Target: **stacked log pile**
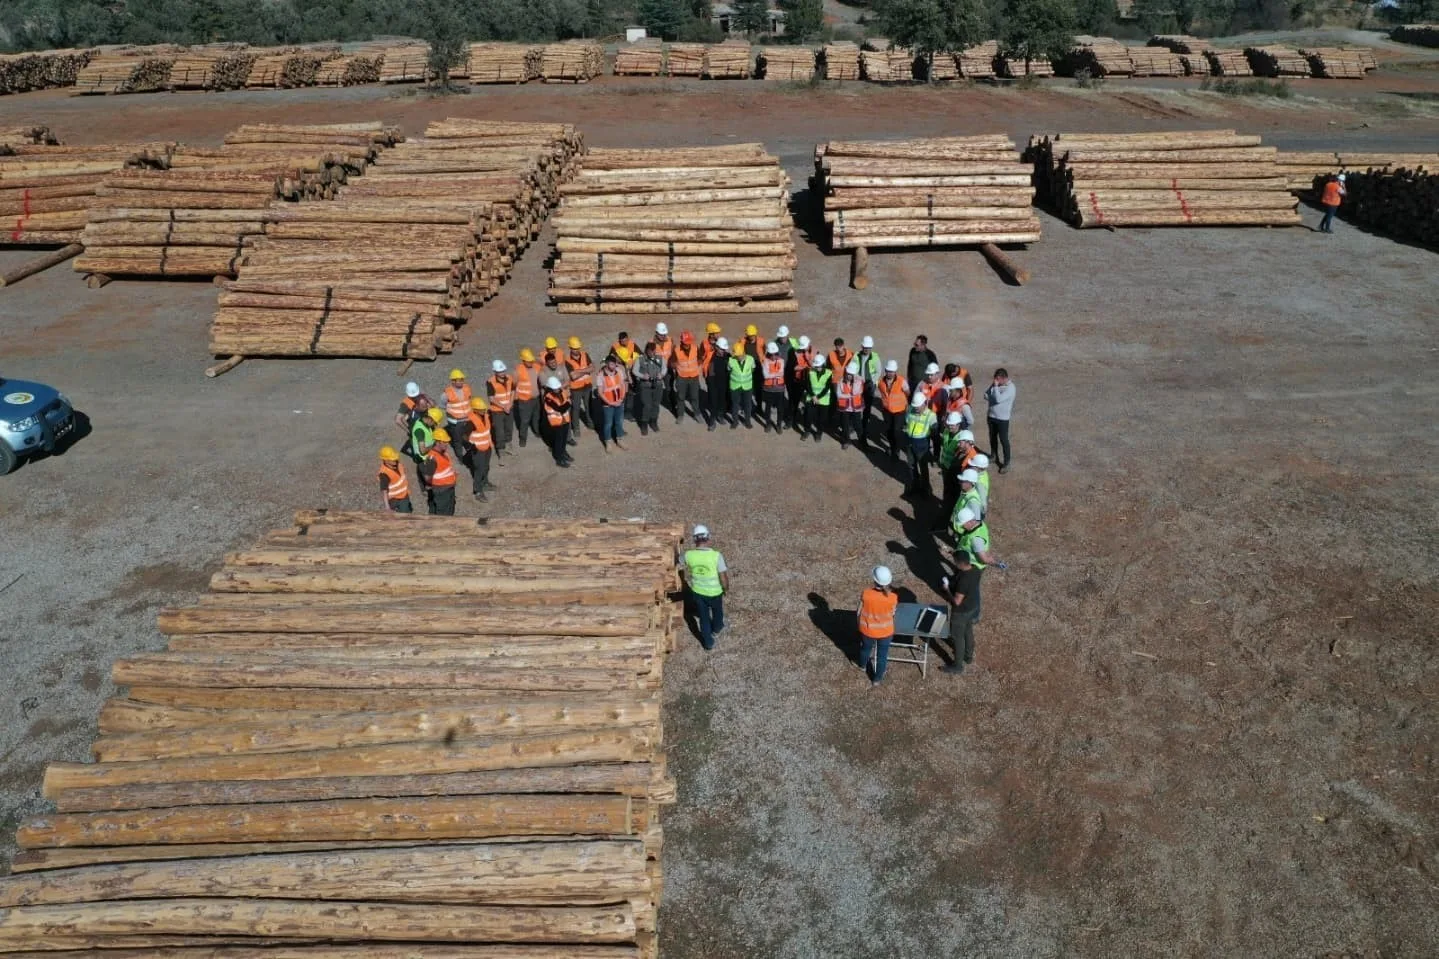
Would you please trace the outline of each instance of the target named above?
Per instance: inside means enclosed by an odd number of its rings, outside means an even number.
[[[1396,169],[1388,171],[1357,172],[1349,174],[1346,185],[1348,194],[1340,210],[1345,219],[1370,227],[1401,240],[1439,249],[1439,173],[1406,169]]]
[[[1246,47],[1244,52],[1254,73],[1259,76],[1274,78],[1306,78],[1311,76],[1311,66],[1308,58],[1292,47],[1277,45]]]
[[[1154,35],[1148,42],[1149,47],[1166,49],[1178,55],[1187,75],[1196,76],[1210,76],[1213,68],[1207,54],[1214,48],[1208,40],[1182,34],[1180,35]]]
[[[666,62],[667,74],[672,77],[683,76],[700,77],[704,70],[706,45],[699,43],[671,43],[668,47]]]
[[[263,236],[250,241],[236,280],[227,285],[211,330],[210,348],[218,356],[350,356],[430,360],[454,347],[456,325],[496,292],[518,256],[537,233],[563,179],[570,175],[583,142],[571,126],[447,119],[430,125],[425,140],[402,143],[342,190],[334,203],[293,205],[278,210]]]
[[[1112,38],[1079,35],[1074,38],[1074,45],[1061,62],[1060,67],[1065,76],[1075,76],[1082,72],[1096,78],[1127,76],[1134,74],[1134,67],[1128,48]]]
[[[966,48],[955,56],[961,76],[967,79],[984,79],[996,77],[995,65],[999,55],[998,41],[989,41]]]
[[[412,82],[423,82],[429,78],[428,61],[428,46],[421,43],[405,43],[386,47],[383,52],[380,67],[380,82],[385,83]]]
[[[1277,159],[1278,168],[1288,181],[1288,187],[1292,192],[1301,193],[1311,190],[1316,178],[1344,172],[1365,171],[1392,172],[1403,169],[1430,172],[1439,171],[1439,153],[1413,154],[1340,153],[1327,151],[1292,151],[1279,153]]]
[[[91,763],[53,763],[42,788],[57,810],[20,823],[12,874],[0,880],[0,948],[11,953],[72,948],[128,956],[490,957],[652,959],[662,882],[660,810],[676,798],[664,755],[659,692],[675,629],[671,603],[679,529],[633,522],[487,520],[308,511],[249,550],[229,555],[199,605],[158,614],[169,649],[119,660],[112,676],[126,691],[104,704]]]
[[[499,83],[524,83],[541,76],[542,49],[535,45],[512,43],[471,43],[469,47],[464,75],[472,82],[480,84]]]
[[[1390,35],[1392,39],[1401,42],[1431,47],[1439,47],[1439,23],[1404,24],[1391,31]]]
[[[747,41],[727,40],[723,43],[707,45],[702,76],[708,79],[745,79],[751,77],[751,47]]]
[[[27,124],[8,127],[0,126],[0,155],[8,155],[4,148],[11,145],[19,146],[40,145],[57,145],[61,143],[48,126]]]
[[[316,75],[315,84],[319,86],[352,86],[378,82],[380,69],[378,58],[355,55],[342,55],[322,62]]]
[[[176,57],[170,71],[168,88],[174,90],[231,90],[243,88],[258,55],[242,46],[236,47],[215,46],[190,48]]]
[[[143,53],[97,54],[78,72],[74,89],[74,95],[137,93],[162,90],[167,87],[176,56],[174,52],[148,51]]]
[[[757,61],[763,79],[773,81],[808,82],[816,75],[817,50],[802,46],[766,46],[759,49]]]
[[[1175,77],[1188,75],[1191,71],[1183,56],[1166,50],[1152,47],[1132,47],[1128,50],[1133,70],[1133,76],[1138,77],[1164,76]],[[1204,71],[1207,76],[1208,70],[1206,61]]]
[[[1050,60],[1043,57],[1034,57],[1027,62],[1022,58],[1009,58],[1001,57],[998,62],[1000,75],[1006,78],[1016,79],[1028,76],[1041,78],[1054,76],[1054,69]]]
[[[1016,145],[1004,134],[982,136],[885,141],[831,142],[816,148],[815,186],[824,199],[824,215],[833,249],[1030,243],[1039,240],[1040,224],[1032,209],[1031,168],[1022,162]]]
[[[1226,77],[1253,77],[1254,72],[1249,59],[1244,52],[1236,50],[1221,50],[1216,48],[1208,50],[1205,55],[1209,63],[1211,75]]]
[[[657,38],[646,38],[635,43],[620,47],[616,54],[613,70],[615,76],[646,76],[657,77],[664,73],[664,43]]]
[[[826,79],[842,81],[860,79],[860,50],[856,44],[846,41],[839,41],[823,46],[823,58]]]
[[[1300,55],[1306,58],[1315,77],[1361,79],[1365,77],[1367,70],[1373,69],[1366,64],[1372,61],[1372,53],[1368,59],[1360,49],[1324,47],[1298,50]]]
[[[860,61],[861,76],[868,82],[885,83],[909,83],[914,81],[913,54],[905,48],[891,48],[883,50],[861,50]]]
[[[84,146],[11,143],[0,157],[0,246],[65,245],[78,242],[90,208],[97,203],[97,193],[106,177],[125,167],[152,163],[163,165],[173,143]]]
[[[916,57],[913,64],[913,76],[932,82],[945,82],[959,79],[959,71],[956,59],[953,54],[944,52],[935,52],[931,59],[923,56]]]
[[[573,40],[560,43],[545,44],[541,49],[540,77],[546,82],[584,83],[603,73],[604,61],[604,48],[597,43],[586,40]]]
[[[64,49],[30,53],[0,55],[0,95],[52,88],[73,86],[80,72],[98,52],[92,49]]]
[[[1067,134],[1031,138],[1028,155],[1035,162],[1035,182],[1043,199],[1077,227],[1253,225],[1298,225],[1297,200],[1288,192],[1288,182],[1278,168],[1275,148],[1262,146],[1259,137],[1221,130],[1128,134]]]
[[[258,56],[251,68],[245,84],[246,88],[275,88],[284,89],[313,86],[317,84],[321,68],[326,61],[338,59],[341,55],[336,48],[297,48]]]
[[[726,313],[789,312],[798,308],[792,289],[795,260],[787,203],[789,181],[777,160],[758,144],[707,147],[590,151],[577,178],[561,187],[562,201],[554,223],[559,237],[549,292],[561,313]]]

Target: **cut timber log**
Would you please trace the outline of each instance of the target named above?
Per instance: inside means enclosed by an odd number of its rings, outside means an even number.
[[[1030,273],[1027,269],[1017,266],[996,246],[990,243],[980,244],[980,250],[990,264],[1010,281],[1017,285],[1023,285],[1029,281]]]
[[[77,243],[67,245],[59,250],[44,254],[33,259],[0,275],[0,287],[10,286],[28,277],[44,271],[78,255],[84,250],[83,245]]]

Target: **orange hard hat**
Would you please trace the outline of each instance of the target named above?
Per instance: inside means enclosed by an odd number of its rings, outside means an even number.
[[[682,333],[681,338],[682,343],[687,344],[693,344],[693,334],[687,330]]]

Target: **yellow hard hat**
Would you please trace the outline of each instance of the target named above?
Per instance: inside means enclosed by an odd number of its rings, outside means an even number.
[[[547,337],[544,342],[545,349],[554,349],[558,347],[558,341],[553,337]]]
[[[568,341],[568,345],[570,349],[578,350],[582,348],[582,341],[577,336],[571,336]]]
[[[439,428],[433,431],[433,438],[438,442],[450,442],[451,438],[447,430],[443,428]]]
[[[528,348],[522,348],[519,354],[520,359],[524,362],[534,362],[535,356],[532,350]]]
[[[471,401],[471,410],[483,411],[488,409],[488,403],[484,397],[474,397]]]
[[[379,456],[382,461],[398,461],[399,455],[395,448],[388,446],[383,446],[379,452]]]
[[[442,423],[444,419],[444,414],[442,410],[437,407],[431,407],[426,413],[427,418],[432,422],[436,424]]]
[[[758,335],[758,327],[752,324],[747,326],[745,331],[747,336],[753,337]]]
[[[449,379],[452,380],[465,378],[464,372],[459,369],[452,369],[449,374]]]
[[[721,330],[718,324],[713,322],[707,324],[705,329],[707,334],[719,334]]]

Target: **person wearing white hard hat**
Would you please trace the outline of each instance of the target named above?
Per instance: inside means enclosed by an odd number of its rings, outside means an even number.
[[[887,668],[890,648],[894,633],[894,620],[899,598],[892,588],[892,572],[887,566],[875,566],[871,572],[872,585],[862,592],[857,612],[858,629],[860,636],[860,665],[866,672],[873,688],[883,681]]]
[[[874,387],[874,397],[879,406],[882,420],[882,431],[888,442],[891,463],[898,463],[905,447],[905,423],[912,392],[906,379],[898,374],[898,361],[892,360],[885,363],[884,372]]]
[[[729,592],[728,570],[723,555],[713,547],[710,531],[703,525],[696,525],[693,530],[694,547],[686,550],[681,559],[680,572],[685,585],[702,646],[707,650],[713,649],[716,637],[724,628],[723,596]]]
[[[806,375],[804,400],[805,404],[805,426],[801,436],[811,435],[817,444],[821,441],[824,430],[828,427],[833,405],[834,381],[834,373],[829,369],[826,357],[820,353],[811,358],[811,366]]]
[[[746,429],[753,429],[756,377],[758,357],[750,352],[748,346],[733,353],[728,359],[729,389],[732,408],[730,429],[737,429],[742,422]],[[758,350],[759,339],[757,332],[751,336],[747,334],[747,342],[752,342],[754,350]]]
[[[961,550],[955,553],[956,573],[941,579],[942,593],[949,605],[948,624],[953,653],[952,660],[942,671],[951,674],[962,674],[974,658],[974,627],[981,611],[981,597],[980,590],[983,568],[974,564],[968,553]]]
[[[929,465],[931,457],[931,434],[936,430],[937,418],[929,407],[927,398],[923,392],[916,390],[911,399],[910,408],[905,420],[906,454],[909,466],[909,479],[905,492],[906,496],[930,495],[931,491],[929,475]]]
[[[492,373],[486,382],[486,391],[489,402],[494,441],[494,460],[497,465],[504,465],[502,459],[514,436],[514,409],[516,398],[516,382],[508,372],[506,364],[501,359],[494,359],[491,365]]]
[[[572,418],[572,404],[561,380],[558,376],[550,376],[544,381],[542,401],[552,454],[557,466],[564,468],[569,467],[573,461],[568,451],[568,443]]]
[[[861,449],[868,449],[869,427],[871,420],[871,412],[876,401],[875,388],[882,375],[884,366],[883,362],[874,349],[874,339],[867,335],[861,338],[861,347],[855,358],[859,366],[859,372],[865,386],[862,407],[862,412],[858,443]]]
[[[780,433],[785,429],[788,422],[788,407],[785,386],[785,374],[786,358],[781,352],[782,348],[779,343],[772,341],[766,345],[766,354],[760,364],[759,373],[761,384],[760,402],[758,415],[764,431]]]
[[[983,522],[986,518],[984,499],[978,489],[979,473],[970,467],[959,474],[958,481],[960,492],[955,511],[962,509],[968,509]]]
[[[960,415],[965,429],[971,429],[973,425],[973,412],[969,400],[970,389],[961,377],[957,376],[946,383],[946,391],[948,395],[945,406],[947,412],[956,412]]]
[[[1333,233],[1332,225],[1334,217],[1347,193],[1346,174],[1340,172],[1337,176],[1331,175],[1325,181],[1321,195],[1321,205],[1326,209],[1319,231],[1325,233]]]
[[[660,405],[673,410],[674,374],[672,366],[672,359],[676,343],[670,336],[666,323],[657,323],[652,341],[656,348],[656,353],[663,362],[664,372],[661,383]],[[655,431],[658,432],[656,419]]]
[[[809,336],[801,335],[790,355],[787,370],[787,378],[790,421],[803,438],[806,432],[806,413],[804,400],[806,395],[808,375],[812,367],[815,354]]]
[[[953,524],[956,535],[956,553],[965,552],[973,564],[982,569],[992,565],[1001,570],[1008,569],[1007,564],[998,561],[991,552],[992,548],[989,529],[982,519],[972,509],[960,508],[954,513]]]
[[[729,344],[728,339],[717,335],[718,327],[712,325],[714,332],[701,346],[705,375],[705,412],[708,431],[714,431],[720,422],[728,417],[729,403],[729,374],[728,370]]]
[[[960,497],[958,474],[963,467],[957,468],[957,461],[962,451],[964,432],[962,418],[958,412],[950,412],[946,417],[938,437],[939,452],[937,460],[942,482],[941,510],[936,519],[932,532],[943,531]]]
[[[408,433],[413,422],[424,415],[434,404],[415,382],[408,382],[405,386],[402,400],[395,418],[395,422],[398,427]]]
[[[847,449],[852,436],[863,438],[864,429],[862,421],[864,398],[866,392],[864,380],[860,375],[860,366],[856,359],[851,359],[834,388],[838,417],[839,436],[842,449]]]
[[[970,462],[970,467],[978,473],[977,489],[979,490],[984,507],[984,515],[987,515],[990,489],[990,476],[988,472],[989,458],[986,454],[976,451]]]

